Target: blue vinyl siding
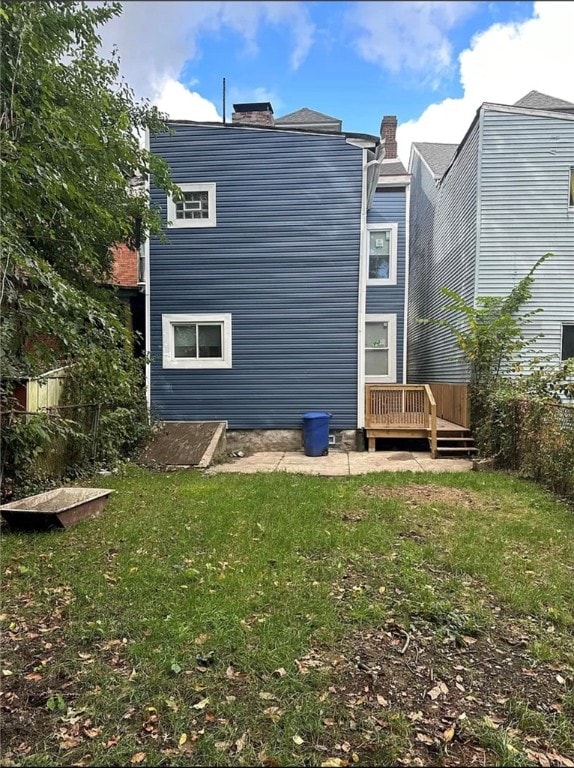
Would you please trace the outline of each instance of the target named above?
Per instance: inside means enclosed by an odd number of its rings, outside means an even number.
[[[405,232],[406,216],[406,192],[404,188],[388,188],[380,187],[375,193],[372,205],[367,215],[367,224],[386,223],[398,223],[397,252],[397,286],[367,286],[366,301],[366,314],[397,314],[397,323],[396,376],[399,383],[403,381],[403,354],[405,325],[404,318],[406,246]]]
[[[152,136],[151,149],[168,160],[174,182],[216,182],[217,226],[213,228],[167,229],[168,244],[155,239],[150,243],[151,410],[163,420],[227,420],[231,429],[268,428],[300,428],[302,412],[325,409],[333,413],[333,429],[357,427],[357,331],[362,163],[362,150],[346,143],[344,136],[325,136],[245,128],[171,123],[176,135]],[[227,312],[233,315],[233,367],[226,370],[163,370],[161,314]],[[152,187],[151,200],[166,218],[166,195]]]

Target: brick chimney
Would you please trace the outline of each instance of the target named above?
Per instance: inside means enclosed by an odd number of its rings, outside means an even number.
[[[259,103],[245,103],[233,105],[234,111],[232,114],[232,124],[245,124],[274,127],[274,122],[273,109],[270,102],[263,102]]]
[[[397,120],[396,116],[387,115],[383,117],[381,124],[380,131],[381,140],[385,140],[385,159],[392,159],[397,158],[397,147],[396,136]]]

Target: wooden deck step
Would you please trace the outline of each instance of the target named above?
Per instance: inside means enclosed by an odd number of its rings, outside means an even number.
[[[459,443],[460,442],[474,442],[474,438],[472,436],[448,437],[443,437],[437,434],[437,440],[441,442]]]
[[[444,453],[459,452],[472,453],[477,451],[477,448],[474,446],[464,446],[460,447],[448,446],[437,446],[437,452]]]

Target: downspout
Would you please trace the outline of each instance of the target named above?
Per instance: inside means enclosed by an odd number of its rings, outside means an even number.
[[[151,315],[150,292],[151,288],[150,283],[150,234],[148,231],[144,246],[144,279],[145,301],[145,356],[146,360],[145,367],[146,396],[148,411],[148,417],[151,421]],[[145,149],[150,153],[150,133],[149,128],[145,128]],[[145,188],[149,206],[150,202],[150,177],[148,175],[145,181]]]
[[[367,149],[362,149],[362,188],[360,222],[360,237],[358,289],[358,341],[357,374],[357,429],[364,429],[365,413],[365,357],[364,348],[366,301],[366,269],[367,215],[368,194],[367,183],[368,166],[377,161],[367,162]]]

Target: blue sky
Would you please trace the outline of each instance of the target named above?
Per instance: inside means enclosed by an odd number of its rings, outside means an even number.
[[[404,159],[412,140],[459,141],[482,101],[512,103],[533,88],[574,102],[574,2],[432,2],[184,2],[132,2],[124,3],[123,14],[101,30],[105,51],[115,43],[119,47],[124,75],[139,95],[148,97],[172,117],[198,120],[219,119],[222,113],[222,77],[226,77],[228,118],[234,101],[271,101],[278,116],[306,106],[342,119],[345,130],[377,134],[382,114],[396,114],[399,122],[399,151]]]

